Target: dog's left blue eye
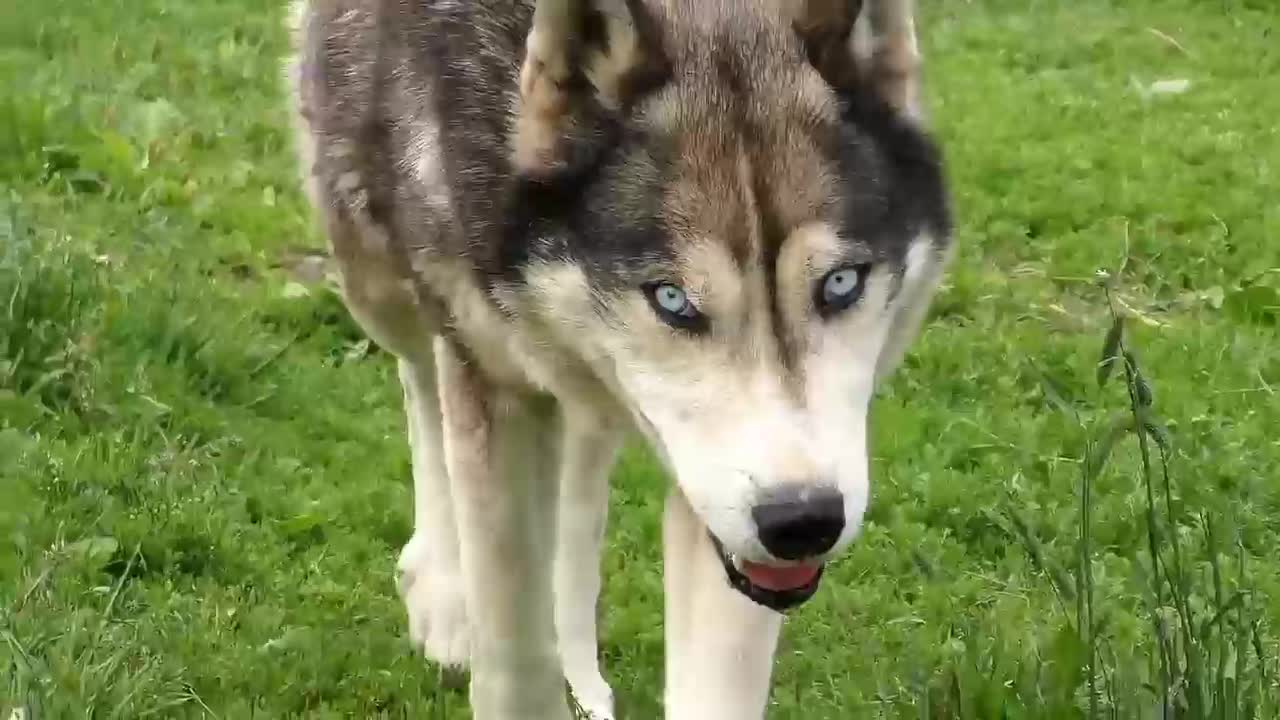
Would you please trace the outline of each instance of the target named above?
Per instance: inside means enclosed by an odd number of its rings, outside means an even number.
[[[833,314],[850,307],[858,301],[862,295],[866,277],[870,265],[860,264],[836,269],[825,276],[818,290],[817,304],[820,312],[824,316]]]
[[[692,306],[688,299],[687,294],[682,288],[671,284],[661,284],[654,289],[655,300],[664,311],[680,315],[690,315],[693,311]]]
[[[704,327],[705,317],[691,302],[686,291],[680,286],[667,282],[653,284],[646,289],[646,293],[653,308],[660,318],[671,325],[685,329],[700,330]]]

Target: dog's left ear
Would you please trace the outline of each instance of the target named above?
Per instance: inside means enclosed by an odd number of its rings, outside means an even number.
[[[859,69],[851,39],[855,24],[862,9],[863,0],[782,0],[782,4],[803,43],[810,62],[830,85],[839,90],[846,91],[851,90],[857,85]]]
[[[905,117],[922,120],[920,57],[914,24],[915,0],[778,0],[804,44],[809,60],[831,86],[841,92],[864,91],[874,93]]]
[[[629,104],[664,81],[668,71],[656,23],[641,0],[537,0],[520,78],[520,100],[512,140],[512,158],[516,171],[529,177],[546,177],[582,162],[592,149],[609,114],[624,111]]]

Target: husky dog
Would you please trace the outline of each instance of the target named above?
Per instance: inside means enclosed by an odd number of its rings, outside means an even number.
[[[868,495],[867,413],[875,382],[893,368],[916,332],[950,252],[950,216],[939,155],[923,129],[912,0],[314,0],[296,12],[296,51],[290,66],[308,191],[330,239],[348,309],[373,340],[398,358],[412,458],[415,530],[398,561],[411,638],[439,663],[471,667],[471,707],[479,720],[567,720],[565,684],[593,718],[613,718],[613,698],[597,661],[596,612],[610,470],[623,439],[633,429],[646,438],[674,478],[665,510],[666,718],[740,720],[763,717],[782,612],[807,600],[817,589],[825,564],[857,537]]]

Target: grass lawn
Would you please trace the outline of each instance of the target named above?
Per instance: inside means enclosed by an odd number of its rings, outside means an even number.
[[[923,32],[933,119],[948,156],[959,218],[960,253],[920,342],[873,407],[873,495],[866,535],[787,626],[776,672],[771,718],[1154,717],[1166,691],[1193,718],[1276,716],[1280,555],[1280,9],[1270,0],[923,0]],[[317,274],[311,253],[322,246],[299,193],[281,91],[282,3],[272,0],[46,0],[0,3],[0,716],[18,718],[468,717],[464,693],[411,651],[393,580],[393,558],[412,530],[409,467],[393,362],[366,342]],[[631,449],[616,473],[601,643],[624,718],[659,718],[662,656],[659,510],[666,480],[646,450]],[[1113,312],[1125,318],[1126,340],[1146,378],[1127,383],[1123,366],[1103,388],[1094,379]],[[1136,390],[1151,468],[1144,476],[1138,435],[1109,432],[1132,413],[1126,386]],[[1167,493],[1157,450],[1170,441]],[[1110,273],[1110,304],[1098,273]]]

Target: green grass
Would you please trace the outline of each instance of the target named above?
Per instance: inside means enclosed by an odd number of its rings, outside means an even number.
[[[1155,717],[1167,696],[1177,718],[1276,717],[1280,620],[1280,152],[1280,10],[1269,0],[975,0],[923,3],[929,94],[956,193],[961,251],[921,341],[874,407],[873,499],[865,538],[831,572],[822,592],[788,624],[778,662],[771,718]],[[393,557],[410,533],[410,484],[398,389],[389,357],[368,346],[329,290],[296,279],[297,253],[320,245],[297,187],[280,87],[281,3],[267,0],[48,0],[0,6],[0,698],[34,717],[466,717],[465,695],[410,650],[392,575]],[[659,717],[662,657],[659,511],[665,480],[645,450],[630,450],[616,476],[603,627],[604,657],[626,718]],[[1107,385],[1095,380],[1114,309],[1127,328]],[[1187,78],[1182,94],[1147,94],[1153,81]]]

